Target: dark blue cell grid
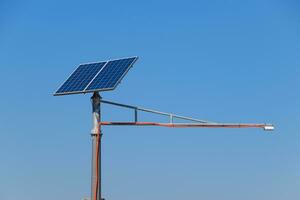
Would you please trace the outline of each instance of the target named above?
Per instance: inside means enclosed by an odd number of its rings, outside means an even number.
[[[132,58],[121,59],[117,60],[109,61],[105,66],[90,84],[86,90],[88,91],[99,90],[103,89],[104,90],[114,89],[121,79],[133,64],[137,58],[136,57],[132,57]]]
[[[79,92],[84,90],[91,81],[106,63],[107,62],[98,62],[100,63],[83,64],[78,67],[64,83],[57,91],[56,94],[61,93]]]

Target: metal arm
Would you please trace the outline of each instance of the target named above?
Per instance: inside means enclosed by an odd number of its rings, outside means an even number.
[[[248,124],[226,123],[222,123],[212,122],[205,120],[191,118],[170,113],[167,113],[150,109],[143,108],[136,106],[128,105],[114,102],[105,100],[101,100],[102,103],[108,104],[116,106],[131,109],[135,110],[134,111],[134,122],[100,122],[100,125],[115,125],[122,126],[120,125],[132,126],[159,126],[177,128],[232,128],[262,128],[265,130],[270,131],[274,130],[274,126],[271,124]],[[169,123],[144,122],[138,122],[138,111],[146,112],[161,115],[170,117],[169,118]],[[193,122],[194,123],[175,123],[172,121],[176,118],[181,119]]]

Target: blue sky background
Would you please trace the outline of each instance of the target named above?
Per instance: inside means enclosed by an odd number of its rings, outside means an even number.
[[[271,200],[300,199],[299,123],[300,106],[299,79],[300,67],[300,2],[295,0],[259,0],[243,1],[235,0],[191,1],[139,1],[135,0],[119,1],[62,1],[52,0],[44,1],[32,0],[26,1],[0,0],[0,83],[1,87],[0,110],[0,200],[52,200],[79,199],[90,194],[90,166],[91,150],[90,135],[91,123],[89,95],[80,95],[53,97],[52,93],[79,63],[136,55],[141,58],[115,91],[101,94],[106,99],[128,103],[179,114],[223,122],[269,122],[277,125],[274,134],[252,129],[182,129],[122,127],[104,127],[103,148],[103,187],[104,197],[109,200],[193,199],[222,200]],[[130,112],[103,106],[104,120],[125,120],[129,118]],[[158,120],[150,116],[143,116],[143,120]]]

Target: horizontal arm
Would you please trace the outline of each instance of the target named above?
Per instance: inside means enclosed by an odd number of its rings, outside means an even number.
[[[196,119],[188,117],[177,115],[171,113],[167,113],[150,109],[143,108],[136,106],[129,105],[117,103],[111,101],[101,100],[102,103],[108,104],[116,106],[130,109],[134,110],[134,122],[100,122],[99,125],[122,126],[156,126],[176,128],[261,128],[265,130],[270,131],[274,130],[274,126],[271,124],[250,124],[228,123],[220,123],[212,122],[204,120]],[[146,122],[138,122],[137,110],[138,111],[139,111],[151,113],[166,116],[170,117],[169,118],[169,123]],[[173,123],[173,119],[176,119],[174,118],[181,119],[193,122],[194,123]]]
[[[213,123],[166,123],[146,122],[101,122],[98,124],[102,125],[119,126],[157,126],[175,128],[262,128],[269,131],[274,130],[274,129],[273,125],[269,124],[241,124]]]

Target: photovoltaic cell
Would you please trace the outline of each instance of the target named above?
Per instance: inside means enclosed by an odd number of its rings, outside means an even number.
[[[86,89],[88,91],[92,91],[100,89],[106,89],[104,90],[114,89],[119,82],[133,64],[137,58],[135,57],[131,58],[121,59],[117,60],[109,61],[106,65],[95,78]]]
[[[57,91],[56,94],[71,93],[82,91],[83,91],[90,82],[96,75],[106,63],[107,62],[101,62],[99,63],[83,64],[78,67],[64,83]]]
[[[62,95],[71,94],[92,92],[96,91],[100,91],[113,90],[118,84],[128,71],[137,59],[137,57],[131,57],[127,58],[95,63],[85,64],[80,65],[63,84],[56,92],[54,95]]]

